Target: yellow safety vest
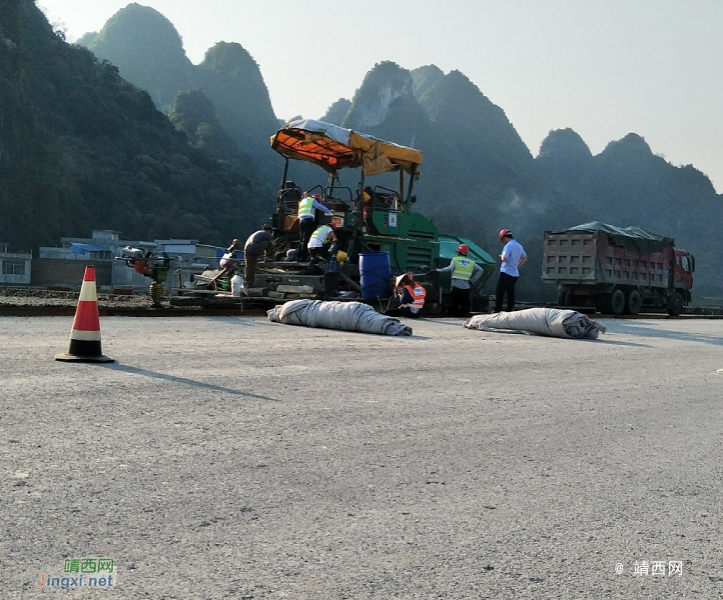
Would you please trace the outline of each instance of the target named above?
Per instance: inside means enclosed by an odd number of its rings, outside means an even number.
[[[315,198],[311,196],[306,196],[308,197],[302,199],[299,203],[298,210],[298,217],[301,218],[313,216],[314,207],[313,206]]]
[[[452,274],[452,278],[466,280],[470,279],[474,271],[475,262],[463,256],[457,256],[452,259],[454,266]]]
[[[322,225],[315,230],[312,234],[309,241],[309,247],[318,247],[315,243],[313,246],[311,241],[318,240],[322,246],[327,243],[327,241],[333,231],[333,229],[328,225]]]

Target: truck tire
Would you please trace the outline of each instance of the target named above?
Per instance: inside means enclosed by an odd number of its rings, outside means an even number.
[[[683,296],[680,292],[676,291],[674,293],[667,311],[670,316],[678,316],[682,313],[684,306],[684,300]]]
[[[627,312],[632,315],[638,315],[642,306],[642,296],[638,290],[633,289],[629,293],[627,299]]]
[[[610,307],[611,313],[618,316],[623,314],[625,310],[626,306],[626,300],[624,292],[620,289],[616,289],[610,297],[609,305]]]

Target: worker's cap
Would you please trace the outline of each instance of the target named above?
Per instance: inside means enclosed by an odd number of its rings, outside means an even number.
[[[511,238],[512,232],[508,229],[501,229],[499,233],[498,237],[501,242],[505,237],[510,236]]]
[[[407,283],[408,277],[406,273],[401,275],[400,275],[395,278],[395,287],[399,287],[405,283],[406,281]]]

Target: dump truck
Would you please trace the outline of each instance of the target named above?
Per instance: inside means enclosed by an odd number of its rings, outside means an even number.
[[[284,158],[283,170],[272,221],[275,243],[273,255],[258,267],[255,284],[273,298],[320,297],[324,299],[358,297],[379,308],[392,294],[392,277],[409,270],[427,289],[427,306],[430,313],[436,308],[443,309],[448,302],[449,274],[437,274],[433,269],[448,265],[460,244],[465,243],[470,247],[469,256],[484,270],[472,289],[473,310],[485,310],[487,297],[480,294],[481,288],[497,267],[492,257],[470,239],[441,233],[432,221],[413,209],[417,199],[414,190],[422,160],[422,151],[382,140],[373,136],[320,121],[302,119],[286,124],[270,140],[271,147]],[[304,192],[315,197],[333,213],[326,215],[316,210],[316,226],[333,223],[338,242],[334,250],[343,252],[345,261],[336,264],[300,262],[290,258],[299,246],[299,203]],[[388,285],[376,285],[370,296],[364,288],[364,259],[376,254],[388,256]],[[317,185],[304,190],[293,181],[292,167],[305,162],[321,168],[323,177]],[[331,269],[340,274],[330,290],[325,275]],[[341,183],[340,171],[348,169],[353,181]],[[382,176],[375,185],[370,178]]]
[[[545,231],[542,273],[542,281],[558,285],[558,307],[595,307],[600,313],[637,315],[643,308],[665,309],[671,315],[679,315],[691,300],[695,259],[688,251],[676,248],[672,238],[654,234],[635,227],[620,227],[598,222],[591,222],[560,231]]]

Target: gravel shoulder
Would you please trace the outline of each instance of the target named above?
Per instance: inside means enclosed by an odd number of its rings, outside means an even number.
[[[101,319],[103,352],[118,361],[109,365],[56,363],[54,354],[66,351],[73,317],[0,317],[0,446],[3,456],[0,491],[0,583],[3,599],[36,597],[41,573],[62,574],[65,558],[113,557],[118,580],[114,597],[133,599],[467,599],[723,598],[721,522],[722,452],[723,320],[603,320],[609,331],[593,342],[468,331],[455,319],[411,321],[414,337],[395,338],[272,324],[261,318],[226,317],[153,319],[114,317]],[[641,562],[665,561],[665,575],[635,574]],[[99,591],[80,588],[65,592],[70,598],[96,598]],[[668,575],[669,563],[681,561],[681,575]]]
[[[65,308],[75,309],[78,303],[79,291],[67,291],[49,290],[34,288],[0,288],[0,307]],[[152,300],[148,294],[117,294],[97,293],[98,308],[130,308],[137,309],[152,308]]]

